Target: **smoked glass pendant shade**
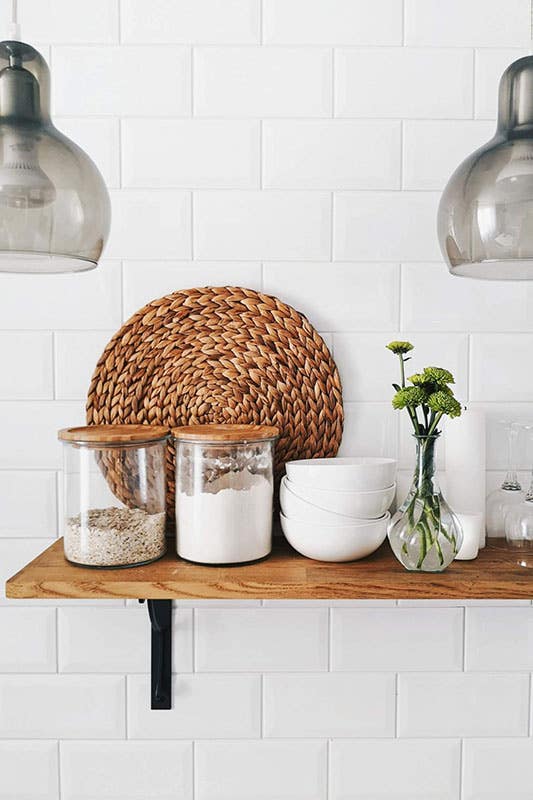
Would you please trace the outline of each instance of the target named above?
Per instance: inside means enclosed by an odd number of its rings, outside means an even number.
[[[533,56],[528,56],[511,63],[500,80],[498,120],[495,136],[465,160],[455,171],[444,190],[438,212],[438,231],[441,250],[452,274],[474,278],[501,280],[533,280]]]
[[[76,145],[54,127],[50,117],[50,76],[48,66],[40,54],[30,45],[15,41],[2,41],[0,45],[0,272],[60,273],[84,271],[96,267],[108,235],[110,223],[110,206],[108,193],[101,175],[91,159]]]

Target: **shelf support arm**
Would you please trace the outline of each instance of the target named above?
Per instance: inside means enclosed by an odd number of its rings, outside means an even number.
[[[152,600],[148,599],[147,603],[151,627],[151,710],[167,710],[172,708],[172,600]]]

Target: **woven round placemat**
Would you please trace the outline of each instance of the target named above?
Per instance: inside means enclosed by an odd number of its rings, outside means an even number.
[[[250,423],[277,426],[281,434],[276,446],[276,477],[280,477],[287,460],[335,456],[341,443],[343,424],[342,392],[338,370],[324,341],[304,316],[276,298],[249,289],[233,287],[209,287],[181,290],[151,302],[135,313],[111,339],[99,360],[92,378],[87,401],[87,424],[154,424],[172,427],[189,424],[220,423]],[[167,509],[171,519],[174,513],[174,450],[169,446],[167,465]]]

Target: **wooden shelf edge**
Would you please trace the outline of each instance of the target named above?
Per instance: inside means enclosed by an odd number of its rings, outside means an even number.
[[[365,600],[400,599],[429,599],[452,600],[485,599],[533,599],[533,571],[518,567],[513,551],[508,549],[503,540],[493,540],[474,562],[455,562],[445,572],[437,574],[408,573],[395,559],[386,543],[373,555],[362,561],[340,564],[311,561],[297,554],[286,543],[277,542],[271,558],[255,564],[232,567],[205,567],[180,561],[171,549],[163,559],[148,566],[115,570],[89,569],[69,564],[64,558],[62,540],[58,540],[6,582],[6,597],[14,599],[264,599],[308,600],[359,599]]]

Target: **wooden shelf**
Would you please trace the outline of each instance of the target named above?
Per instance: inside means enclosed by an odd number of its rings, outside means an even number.
[[[169,551],[163,559],[148,566],[113,570],[91,569],[73,566],[64,559],[63,540],[59,540],[7,581],[6,592],[9,598],[45,598],[240,599],[533,599],[533,571],[519,567],[516,563],[515,551],[508,549],[504,540],[492,540],[476,560],[455,562],[442,574],[419,574],[406,571],[394,558],[387,542],[373,555],[361,561],[343,564],[332,564],[314,561],[301,557],[285,543],[277,542],[272,556],[256,564],[233,567],[205,567],[178,560],[169,541]]]

